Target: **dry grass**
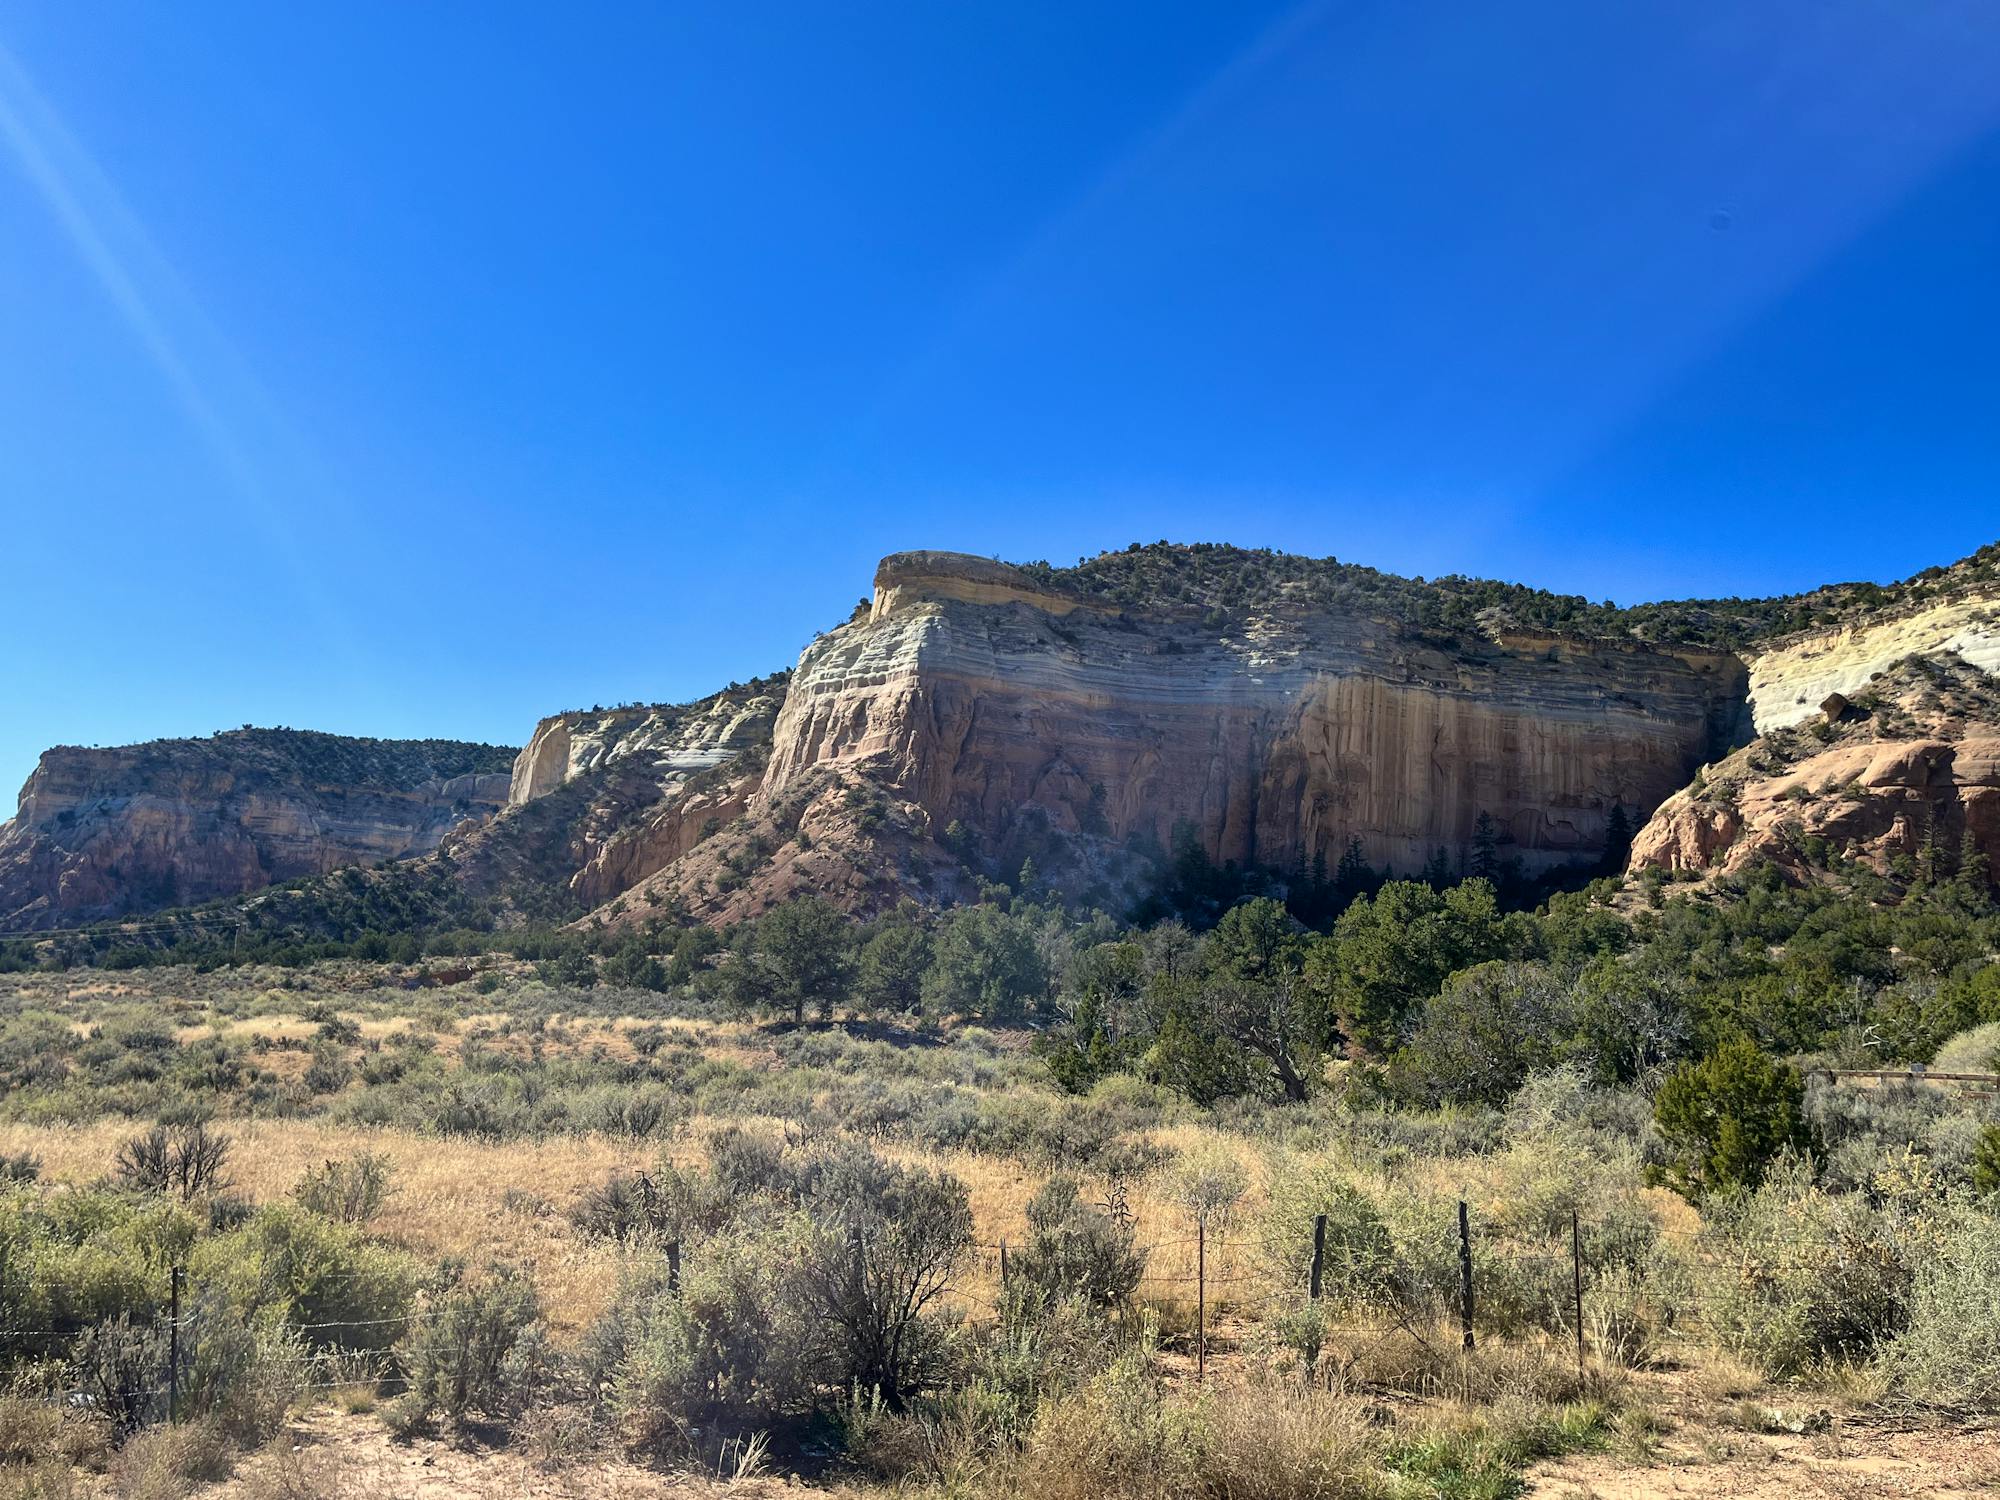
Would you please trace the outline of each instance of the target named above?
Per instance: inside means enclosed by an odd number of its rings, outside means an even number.
[[[386,1153],[393,1159],[395,1191],[373,1228],[387,1239],[429,1258],[457,1257],[476,1263],[496,1257],[532,1264],[546,1298],[549,1321],[559,1331],[579,1331],[607,1305],[617,1285],[621,1260],[616,1248],[581,1239],[561,1212],[521,1213],[506,1207],[510,1189],[532,1194],[565,1209],[582,1190],[618,1170],[650,1161],[652,1152],[629,1143],[582,1136],[496,1144],[460,1139],[443,1140],[390,1130],[338,1127],[307,1121],[224,1121],[220,1125],[235,1141],[227,1167],[235,1190],[260,1203],[286,1197],[307,1169],[327,1159],[366,1150]],[[79,1126],[0,1125],[0,1151],[29,1151],[43,1159],[45,1180],[83,1184],[97,1179],[135,1127],[128,1121],[101,1121]]]

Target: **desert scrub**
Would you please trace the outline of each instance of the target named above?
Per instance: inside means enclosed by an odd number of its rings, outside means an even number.
[[[1814,1183],[1808,1163],[1786,1156],[1773,1165],[1761,1187],[1717,1201],[1699,1239],[1704,1254],[1700,1290],[1705,1325],[1716,1342],[1774,1377],[1794,1376],[1816,1362],[1871,1359],[1906,1327],[1920,1267],[1938,1255],[1947,1238],[1950,1204],[1933,1175],[1916,1163],[1907,1175],[1878,1179],[1870,1194],[1827,1191]]]
[[[1958,1200],[1944,1214],[1935,1246],[1917,1265],[1909,1295],[1907,1327],[1889,1350],[1884,1363],[1907,1390],[1922,1399],[1960,1408],[1989,1409],[2000,1400],[2000,1285],[2000,1218],[1991,1207]]]
[[[461,1280],[447,1288],[413,1319],[410,1333],[394,1348],[395,1359],[407,1388],[385,1418],[400,1430],[413,1430],[438,1417],[457,1425],[475,1415],[503,1419],[519,1414],[531,1397],[549,1386],[557,1362],[541,1323],[540,1301],[532,1282],[515,1267],[495,1264],[480,1277]]]

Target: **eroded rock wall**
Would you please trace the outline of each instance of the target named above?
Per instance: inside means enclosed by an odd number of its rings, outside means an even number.
[[[1221,622],[1190,612],[1122,612],[1058,597],[1004,565],[931,552],[886,560],[869,616],[820,638],[802,657],[775,732],[766,797],[815,768],[851,767],[921,806],[940,829],[955,820],[995,838],[1028,809],[1062,830],[1166,843],[1185,822],[1216,859],[1286,864],[1318,855],[1332,862],[1353,837],[1376,865],[1412,872],[1437,848],[1462,857],[1482,811],[1498,821],[1529,870],[1598,857],[1613,806],[1643,816],[1740,735],[1745,673],[1735,657],[1534,635],[1431,641],[1392,620],[1279,606]]]
[[[46,752],[22,790],[17,817],[0,828],[0,931],[43,930],[234,895],[353,864],[427,853],[457,824],[491,817],[507,795],[506,750],[451,742],[367,741],[289,731],[248,731],[201,739],[105,749],[62,747]]]

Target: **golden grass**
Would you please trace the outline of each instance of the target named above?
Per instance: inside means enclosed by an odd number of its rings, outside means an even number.
[[[235,1142],[228,1168],[234,1190],[259,1203],[285,1198],[311,1165],[364,1150],[387,1153],[395,1163],[395,1192],[372,1228],[390,1241],[429,1258],[459,1257],[475,1264],[494,1257],[532,1264],[553,1328],[566,1332],[582,1328],[607,1305],[616,1289],[622,1263],[617,1247],[587,1242],[573,1231],[564,1213],[583,1191],[618,1170],[643,1165],[655,1155],[645,1147],[596,1137],[567,1137],[495,1144],[461,1139],[441,1140],[393,1130],[334,1126],[312,1121],[218,1121]],[[0,1125],[0,1151],[33,1153],[44,1161],[44,1179],[81,1185],[103,1177],[120,1146],[137,1128],[128,1121],[99,1121],[84,1125]],[[539,1213],[508,1208],[509,1190],[548,1201],[553,1211]]]

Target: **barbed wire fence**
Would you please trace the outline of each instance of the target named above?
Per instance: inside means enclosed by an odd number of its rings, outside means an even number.
[[[51,1318],[46,1326],[0,1327],[0,1368],[42,1367],[45,1401],[145,1422],[182,1420],[190,1354],[220,1321],[234,1320],[243,1332],[276,1333],[296,1343],[264,1346],[259,1357],[291,1360],[294,1389],[318,1392],[395,1384],[398,1378],[392,1351],[399,1339],[439,1318],[446,1310],[436,1302],[418,1302],[401,1311],[378,1316],[281,1318],[260,1323],[260,1308],[224,1308],[210,1298],[189,1295],[188,1267],[179,1261],[169,1268],[167,1295],[158,1317]],[[1143,1301],[1193,1297],[1194,1379],[1205,1380],[1215,1315],[1246,1286],[1271,1295],[1298,1295],[1297,1285],[1269,1263],[1269,1241],[1212,1237],[1199,1225],[1192,1236],[1154,1238],[1129,1247],[1143,1265],[1130,1290]],[[1699,1243],[1693,1252],[1704,1265],[1750,1276],[1816,1271],[1841,1253],[1841,1243],[1824,1229],[1763,1231],[1738,1243]],[[1459,1278],[1443,1322],[1456,1325],[1460,1353],[1469,1357],[1479,1348],[1481,1266],[1519,1243],[1492,1225],[1483,1237],[1469,1202],[1459,1199],[1454,1219]],[[969,1245],[970,1268],[998,1285],[994,1297],[963,1281],[948,1288],[975,1330],[1003,1326],[1019,1249],[1004,1238]],[[1585,1216],[1574,1206],[1567,1213],[1567,1301],[1560,1327],[1542,1329],[1572,1340],[1578,1383],[1590,1379],[1588,1303],[1596,1283],[1585,1253]],[[87,1380],[78,1365],[78,1344],[111,1327],[161,1345],[135,1384]],[[1419,1322],[1430,1318],[1403,1308],[1376,1308],[1381,1327],[1355,1332],[1358,1346],[1336,1362],[1347,1376],[1375,1349],[1400,1333],[1441,1354]],[[1329,1217],[1319,1212],[1300,1251],[1305,1269],[1303,1295],[1311,1305],[1329,1302]],[[674,1237],[633,1244],[627,1261],[662,1267],[667,1294],[683,1295],[689,1248]],[[92,1289],[27,1278],[16,1285],[51,1295],[54,1306],[86,1306]],[[379,1272],[336,1271],[314,1276],[307,1302],[356,1283],[379,1281]],[[1179,1253],[1180,1269],[1151,1270],[1156,1260]],[[1559,1247],[1544,1241],[1533,1256],[1544,1263]],[[29,1393],[17,1378],[14,1395]],[[853,1253],[867,1255],[865,1240]]]

